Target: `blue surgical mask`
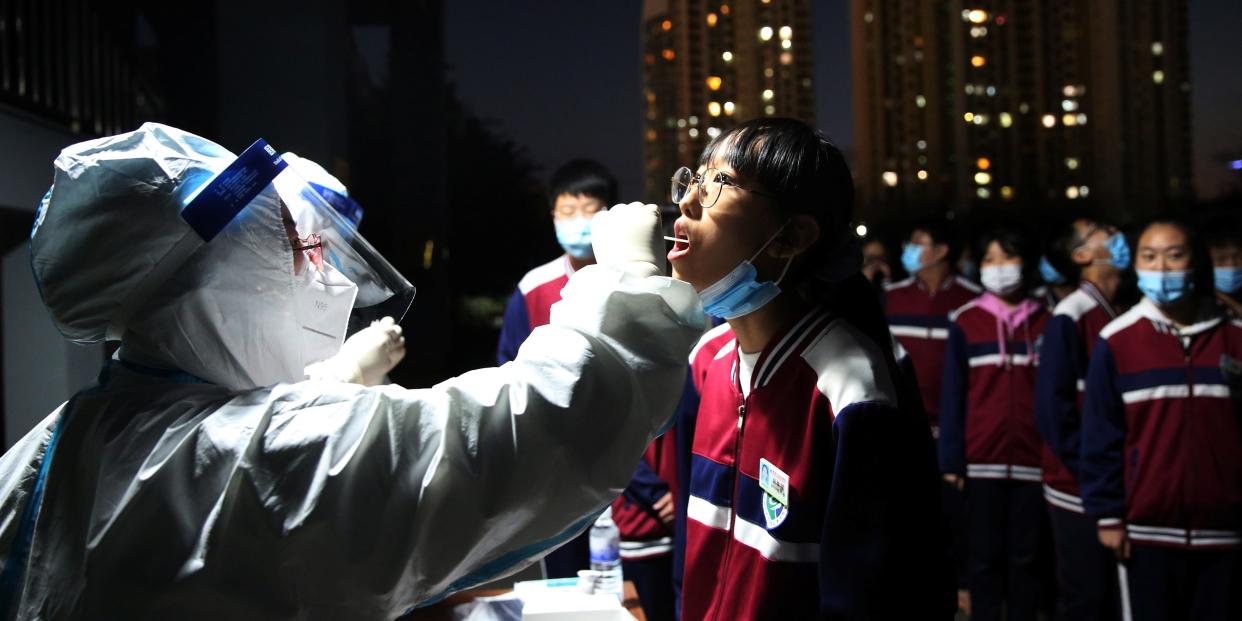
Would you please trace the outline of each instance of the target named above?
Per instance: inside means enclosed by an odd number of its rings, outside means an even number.
[[[910,275],[913,275],[923,267],[922,260],[922,256],[926,247],[920,244],[908,243],[903,246],[903,250],[901,259],[903,267]]]
[[[1214,276],[1215,288],[1219,291],[1229,294],[1235,293],[1242,285],[1242,267],[1216,267],[1214,270]]]
[[[1109,262],[1115,267],[1120,270],[1125,270],[1131,265],[1131,253],[1124,234],[1117,232],[1110,237],[1107,242],[1107,247],[1110,252],[1110,257]]]
[[[1160,306],[1167,306],[1181,299],[1193,289],[1192,272],[1188,271],[1159,271],[1137,270],[1138,286],[1144,295]]]
[[[778,285],[785,275],[793,261],[793,257],[789,258],[777,281],[757,282],[757,271],[752,262],[780,233],[788,223],[787,222],[749,259],[742,262],[722,278],[699,292],[699,296],[706,312],[710,315],[728,320],[747,315],[764,306],[778,295],[781,290]]]
[[[570,219],[553,221],[558,242],[571,257],[578,259],[589,259],[593,257],[593,253],[591,233],[591,222],[589,218],[578,217]]]
[[[1041,276],[1045,283],[1052,285],[1065,284],[1066,278],[1055,269],[1048,260],[1046,256],[1040,258],[1039,267],[1039,271]]]

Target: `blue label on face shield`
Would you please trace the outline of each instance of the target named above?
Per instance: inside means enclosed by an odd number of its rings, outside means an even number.
[[[205,242],[209,242],[287,166],[279,154],[263,140],[259,138],[227,167],[191,195],[181,213],[182,217]]]
[[[307,185],[317,193],[357,229],[363,216],[363,211],[360,205],[347,196],[320,184],[308,181]]]

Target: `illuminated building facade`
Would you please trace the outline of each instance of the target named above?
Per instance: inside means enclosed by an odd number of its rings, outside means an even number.
[[[814,124],[814,94],[812,80],[811,11],[810,0],[645,0],[643,8],[643,52],[645,109],[644,136],[645,195],[649,201],[668,203],[669,179],[678,166],[693,164],[710,139],[735,123],[761,116],[790,116]]]
[[[1008,209],[1053,204],[1066,207],[1094,204],[1120,220],[1132,220],[1186,200],[1191,196],[1190,91],[1186,0],[916,0],[852,0],[851,13],[856,155],[854,166],[862,209],[878,215],[889,214],[895,205],[920,214],[1002,207]]]

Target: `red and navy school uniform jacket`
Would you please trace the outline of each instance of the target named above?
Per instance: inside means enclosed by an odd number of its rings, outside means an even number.
[[[939,426],[939,404],[946,342],[949,325],[949,314],[967,303],[981,293],[981,288],[963,277],[955,276],[946,279],[934,296],[917,278],[910,278],[886,286],[886,312],[892,333],[909,355],[923,400],[923,407],[934,430]]]
[[[1090,355],[1101,330],[1117,316],[1111,304],[1091,282],[1083,281],[1079,289],[1068,295],[1056,307],[1044,330],[1037,375],[1035,407],[1036,423],[1044,442],[1041,461],[1045,498],[1051,506],[1077,513],[1083,513],[1078,480],[1082,398]]]
[[[1124,528],[1133,543],[1187,548],[1239,548],[1239,527],[1242,523],[1242,426],[1237,398],[1242,395],[1242,322],[1225,317],[1208,299],[1201,302],[1203,318],[1179,330],[1146,298],[1104,328],[1093,352],[1088,372],[1082,435],[1081,481],[1085,510],[1103,528]]]
[[[535,328],[549,323],[551,306],[561,299],[561,293],[573,271],[567,254],[528,271],[520,281],[505,310],[497,351],[497,362],[499,366],[514,359],[520,346]]]
[[[942,384],[939,447],[942,472],[978,478],[1040,482],[1041,440],[1035,425],[1034,394],[1040,339],[1050,314],[1041,306],[1013,329],[999,328],[1004,334],[1004,350],[998,334],[998,319],[975,300],[958,309],[951,317]]]
[[[951,616],[952,593],[927,576],[948,575],[940,528],[938,484],[931,441],[925,418],[898,410],[892,368],[874,343],[848,323],[818,308],[780,330],[760,355],[751,376],[749,397],[740,388],[737,344],[727,323],[706,334],[692,355],[688,402],[698,402],[685,505],[685,540],[681,619],[937,618]],[[894,597],[892,585],[902,585],[902,595]]]
[[[657,501],[668,493],[677,498],[676,473],[676,431],[669,431],[654,440],[644,454],[629,485],[612,504],[612,517],[620,532],[620,555],[623,561],[635,561],[672,555],[674,531],[662,521],[654,507]]]

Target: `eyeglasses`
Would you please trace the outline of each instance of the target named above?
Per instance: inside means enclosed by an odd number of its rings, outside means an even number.
[[[676,171],[671,179],[671,197],[674,203],[680,204],[693,188],[697,187],[699,203],[703,208],[710,208],[717,202],[722,192],[722,187],[727,185],[759,195],[771,198],[777,198],[774,194],[746,188],[739,185],[726,174],[714,169],[708,169],[701,175],[697,175],[689,168],[683,166]]]
[[[1088,244],[1092,236],[1097,232],[1102,230],[1108,233],[1110,237],[1117,233],[1117,228],[1112,225],[1102,225],[1096,224],[1091,226],[1088,230],[1071,249],[1072,252]]]
[[[297,261],[300,257],[299,253],[303,253],[310,261],[314,265],[318,271],[323,271],[323,264],[322,253],[324,245],[319,234],[312,234],[305,238],[298,238],[294,240],[292,244],[295,255],[295,270],[300,272],[300,261]]]

